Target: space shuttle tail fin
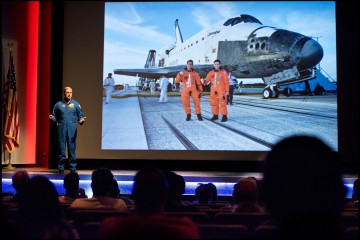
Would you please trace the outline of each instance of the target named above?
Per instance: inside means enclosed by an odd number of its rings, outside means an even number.
[[[178,19],[176,19],[175,22],[175,44],[182,43],[183,43],[183,40],[180,28],[178,23]]]

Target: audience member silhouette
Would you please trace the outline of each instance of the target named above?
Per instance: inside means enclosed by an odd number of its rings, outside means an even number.
[[[119,187],[118,183],[116,179],[113,179],[113,183],[111,188],[109,196],[114,198],[123,199],[126,204],[128,208],[132,208],[134,204],[132,200],[128,197],[124,196],[121,195],[121,191]]]
[[[85,190],[79,187],[79,183],[80,179],[78,173],[73,171],[65,175],[63,182],[63,186],[64,186],[66,192],[65,195],[59,196],[59,199],[60,203],[64,203],[71,204],[75,199],[80,198],[87,198],[89,197],[85,194]]]
[[[24,190],[23,196],[20,198],[18,203],[20,212],[19,218],[15,222],[15,229],[17,230],[17,234],[21,236],[21,239],[79,239],[79,235],[75,229],[66,220],[58,198],[58,193],[54,185],[48,178],[38,175],[40,176],[35,176],[30,179]]]
[[[352,202],[354,207],[358,208],[359,192],[359,187],[358,178],[354,181],[353,186]]]
[[[183,177],[170,170],[163,170],[163,172],[167,181],[168,185],[167,192],[167,200],[165,206],[165,210],[169,212],[184,211],[196,211],[198,210],[195,206],[189,205],[183,203],[181,197],[182,195],[185,191],[185,181]]]
[[[346,203],[345,207],[348,208],[358,208],[359,191],[358,178],[354,181],[353,186],[352,197],[350,201]]]
[[[127,217],[107,217],[100,225],[98,237],[107,239],[111,238],[126,239],[198,239],[199,237],[197,226],[190,218],[186,217],[180,218],[173,216],[168,216],[164,214],[165,208],[167,184],[163,172],[157,168],[148,166],[138,171],[134,179],[133,194],[135,202],[135,212],[131,215]]]
[[[212,205],[213,207],[219,203],[218,201],[217,188],[215,184],[211,183],[199,183],[195,190],[196,205],[200,206],[203,205],[208,206]],[[224,201],[220,202],[223,204],[217,206],[220,207],[226,207],[227,204],[228,206],[228,203],[224,204],[226,202]]]
[[[114,198],[109,196],[113,183],[114,177],[111,171],[107,168],[98,168],[92,172],[92,178],[91,187],[94,195],[90,198],[79,198],[75,199],[71,205],[71,208],[85,208],[104,209],[109,209],[109,208],[124,212],[128,210],[125,202],[121,199]]]
[[[211,193],[210,202],[214,202],[218,201],[218,194],[216,185],[212,183],[208,183],[209,189],[210,187]]]
[[[248,177],[240,180],[234,185],[233,194],[233,202],[234,200],[233,212],[264,212],[264,210],[260,205],[258,202],[258,189],[256,180],[253,179],[255,178]]]
[[[185,194],[186,186],[186,182],[183,176],[178,174],[176,174],[177,180],[177,184],[178,188],[177,186],[178,191],[177,189],[178,194],[177,195],[180,200],[183,194]]]
[[[197,204],[199,205],[204,204],[209,204],[211,200],[212,196],[212,191],[209,184],[206,184],[200,183],[195,190],[195,196],[197,200]]]
[[[120,198],[120,189],[117,181],[115,180],[117,179],[113,179],[112,184],[110,191],[109,196],[115,198]]]
[[[342,168],[338,155],[327,145],[318,138],[309,136],[292,136],[279,142],[274,146],[265,159],[263,177],[263,189],[261,190],[266,208],[279,224],[280,228],[278,239],[341,239],[342,235],[340,223],[340,217],[345,201],[346,189],[343,184],[341,176]]]
[[[25,170],[19,170],[15,172],[12,177],[12,186],[15,190],[16,191],[15,195],[11,196],[7,196],[2,198],[2,201],[7,201],[17,203],[21,197],[23,193],[23,191],[26,185],[30,179],[28,172]]]

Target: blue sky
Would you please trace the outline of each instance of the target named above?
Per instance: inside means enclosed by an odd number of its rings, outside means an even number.
[[[335,1],[230,1],[226,2],[109,2],[105,4],[105,30],[104,53],[104,78],[116,68],[143,68],[150,49],[159,50],[166,45],[174,43],[174,21],[178,19],[184,41],[206,27],[219,21],[242,14],[248,14],[257,18],[265,25],[297,32],[307,36],[316,37],[324,50],[324,56],[320,64],[323,69],[332,79],[337,80],[336,59],[336,34],[335,11]],[[127,84],[134,85],[138,78],[113,74],[116,84]],[[262,82],[262,79],[249,80],[245,78],[244,83]]]

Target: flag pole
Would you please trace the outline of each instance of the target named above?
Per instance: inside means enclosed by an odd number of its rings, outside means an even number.
[[[9,169],[14,169],[16,168],[12,166],[11,161],[11,153],[9,153],[9,160],[7,166],[4,168]]]
[[[4,146],[2,149],[3,153],[3,162],[6,163],[6,151],[4,150]]]
[[[15,86],[12,86],[15,96],[15,102],[17,105],[16,94],[15,92],[16,90],[15,73],[14,70],[12,55],[12,51],[13,43],[8,43],[8,44],[10,55],[9,69],[8,76],[7,75],[10,86],[13,83]],[[11,153],[8,147],[9,154],[9,158],[7,166],[4,168],[9,169],[14,169],[16,168],[12,166],[11,161]],[[18,139],[16,142],[17,146],[14,147],[18,147]],[[9,74],[10,70],[11,72],[10,78],[9,79]],[[11,109],[15,106],[11,105]],[[6,125],[8,119],[6,119]],[[11,112],[12,115],[15,113]],[[8,95],[8,100],[10,99]],[[7,135],[4,136],[8,137]],[[10,91],[10,90],[11,89],[7,90]],[[14,108],[17,109],[17,108],[18,107]],[[14,140],[16,140],[15,137]],[[12,81],[11,83],[9,82]],[[5,152],[4,155],[5,157]]]

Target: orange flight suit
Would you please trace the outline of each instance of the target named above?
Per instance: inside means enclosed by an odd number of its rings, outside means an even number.
[[[189,71],[186,69],[177,74],[175,82],[178,83],[182,82],[181,100],[185,110],[186,115],[187,114],[191,114],[190,103],[190,95],[193,99],[193,100],[195,107],[196,114],[201,114],[200,103],[199,93],[203,93],[203,89],[199,74],[194,70]]]
[[[227,71],[222,69],[218,70],[214,69],[208,73],[205,79],[204,78],[204,83],[205,85],[211,82],[210,98],[209,99],[212,110],[213,115],[219,115],[219,104],[220,106],[220,112],[223,116],[228,114],[227,109],[227,97],[226,92],[229,92],[229,88],[230,88],[229,84]]]

